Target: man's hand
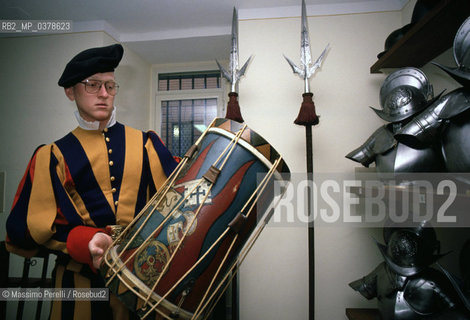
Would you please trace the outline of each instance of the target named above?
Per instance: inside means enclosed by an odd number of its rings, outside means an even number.
[[[106,250],[111,246],[112,242],[112,238],[108,235],[104,233],[101,232],[97,232],[93,237],[88,244],[88,246],[90,253],[92,257],[93,266],[98,270],[100,266],[102,261],[103,256]]]

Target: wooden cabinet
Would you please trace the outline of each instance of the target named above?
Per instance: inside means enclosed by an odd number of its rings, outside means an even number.
[[[470,14],[470,0],[442,0],[438,5],[418,22],[386,53],[374,64],[370,68],[370,73],[380,73],[382,68],[422,67],[444,51],[452,47],[455,36],[457,31],[460,26]]]

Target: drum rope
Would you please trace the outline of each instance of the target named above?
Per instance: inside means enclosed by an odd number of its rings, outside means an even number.
[[[197,209],[191,222],[186,229],[178,243],[169,259],[166,263],[163,269],[159,275],[152,288],[151,287],[151,292],[155,291],[156,288],[162,278],[168,269],[180,247],[185,239],[189,231],[196,220],[209,195],[214,183],[211,183],[201,203]],[[216,160],[212,166],[214,166],[226,155],[226,157],[218,169],[220,171],[223,169],[229,157],[237,145],[240,138],[243,133],[246,129],[248,125],[244,125],[237,133],[232,139],[221,154]],[[144,302],[143,309],[149,304],[151,293],[150,293]],[[157,305],[152,306],[148,312],[144,316],[144,318],[152,312],[157,306]],[[188,197],[197,188],[196,186],[192,191],[188,193]],[[202,178],[198,184],[202,183],[203,179]]]
[[[173,215],[177,210],[179,206],[177,204],[172,210],[165,218],[155,230],[147,236],[147,237],[142,243],[139,248],[132,253],[122,264],[115,272],[115,273],[108,281],[106,285],[110,285],[109,284],[118,272],[120,272],[125,266],[132,258],[143,250],[146,244],[150,241],[152,237],[154,237],[157,232],[160,232],[164,225],[171,219]],[[155,206],[151,213],[146,218],[142,224],[136,231],[133,236],[128,242],[124,248],[119,255],[119,260],[122,256],[122,255],[130,244],[144,227],[148,220],[155,211]],[[202,183],[202,178],[201,181],[183,198],[178,203],[182,203],[187,200],[190,196]],[[117,258],[113,266],[118,262]]]
[[[208,304],[212,301],[217,292],[220,292],[212,308],[212,309],[225,291],[233,278],[235,274],[234,273],[222,291],[219,290],[222,284],[227,278],[230,272],[232,272],[235,266],[237,266],[239,260],[239,256],[232,266],[227,272],[220,283],[215,289],[209,298],[206,302],[204,301],[214,282],[229,253],[238,236],[238,233],[233,240],[231,245],[222,262],[212,280],[205,294],[198,307],[194,313],[192,319],[197,319],[203,311],[207,308]],[[265,176],[256,189],[241,211],[244,211],[251,200],[255,194],[257,195],[256,200],[252,203],[246,216],[248,219],[253,209],[259,198],[264,191],[275,171],[279,165],[282,159],[278,158]],[[248,250],[245,255],[246,256],[249,250]],[[207,313],[210,314],[211,310]]]
[[[145,314],[142,319],[147,317],[175,288],[202,262],[225,237],[232,228],[231,226],[226,229],[211,246],[175,284],[162,297],[158,297],[158,302],[147,312],[145,310],[153,293],[155,295],[155,289],[172,262],[177,252],[194,224],[203,206],[206,201],[215,182],[210,180],[203,176],[195,187],[184,197],[183,201],[178,201],[179,206],[177,204],[151,235],[144,240],[144,244],[127,259],[113,276],[122,277],[117,274],[128,263],[137,252],[142,250],[144,246],[157,231],[161,233],[161,229],[185,200],[201,185],[205,178],[210,184],[208,191],[190,223],[166,264],[149,293],[145,299],[146,294],[142,295],[142,291],[138,293],[131,289],[140,299],[145,300],[141,309]],[[170,176],[164,184],[163,193],[159,192],[147,203],[146,208],[142,210],[132,223],[133,224],[144,214],[146,209],[158,199],[158,204],[151,209],[153,210],[128,242],[125,247],[119,254],[120,259],[124,252],[145,225],[150,217],[154,212],[159,203],[165,198],[165,196],[181,172],[188,159],[184,158],[175,171]],[[209,286],[196,310],[192,319],[199,316],[207,307],[208,303],[214,303],[213,299],[224,282],[218,285],[205,304],[203,304],[221,270],[232,250],[238,236],[238,233],[233,240]],[[239,140],[246,128],[246,124],[242,129],[239,130],[216,160],[212,166],[220,172],[226,164],[232,153],[237,145]],[[247,215],[249,216],[266,186],[265,179],[271,179],[274,171],[280,163],[281,159],[277,159],[275,163],[268,172],[261,183],[246,202],[240,212],[245,211],[261,187],[262,190],[251,205]],[[239,256],[229,270],[229,273],[235,269],[235,272],[230,279],[231,281],[238,270],[237,264],[244,260],[249,251],[259,236],[262,229],[260,227],[252,241],[250,238],[248,244]],[[125,232],[128,233],[129,225],[119,236],[114,242],[118,242],[123,236]],[[180,310],[185,298],[184,294],[177,306],[177,312]],[[230,283],[229,282],[220,293],[215,303],[218,301]],[[157,312],[167,319],[171,319],[157,309]],[[222,280],[225,281],[229,275],[228,272]],[[220,169],[215,168],[220,162]],[[113,267],[120,261],[115,261]],[[263,229],[267,221],[264,222]],[[105,285],[109,285],[111,280]],[[156,301],[155,296],[152,300]],[[109,261],[105,262],[109,265]],[[108,254],[109,248],[106,253]]]
[[[246,123],[237,133],[235,136],[230,142],[223,152],[219,156],[214,163],[213,167],[214,166],[220,161],[227,149],[231,146],[230,149],[229,153],[226,155],[224,160],[220,166],[219,170],[221,171],[230,157],[243,133],[246,129],[247,127]]]
[[[211,246],[187,272],[182,276],[180,278],[164,295],[160,297],[155,306],[156,307],[164,300],[165,300],[168,295],[190,274],[211,252],[219,243],[226,235],[230,229],[228,227]]]
[[[117,238],[110,247],[106,250],[104,261],[109,265],[108,273],[112,271],[116,266],[118,259],[116,259],[110,266],[108,262],[109,254],[110,249],[117,243],[119,243],[120,239],[124,236],[135,222],[145,213],[149,206],[153,203],[154,207],[145,219],[141,225],[135,232],[118,255],[118,258],[121,259],[122,255],[127,249],[131,243],[135,240],[136,237],[143,228],[154,212],[155,212],[156,208],[164,198],[163,196],[168,192],[168,188],[165,187],[166,190],[158,201],[157,200],[159,194],[154,195],[151,201],[148,202],[146,206],[131,223],[125,229]],[[107,287],[118,272],[120,272],[122,269],[138,251],[137,249],[115,272],[114,275],[110,276],[106,284]],[[181,162],[182,165],[177,168],[178,174],[183,167],[187,159],[183,159]],[[176,174],[171,178],[172,184],[177,176]],[[172,216],[168,214],[164,221],[168,220]],[[166,180],[169,181],[170,179]],[[157,203],[154,202],[157,201]]]
[[[205,306],[202,310],[201,308],[214,283],[218,276],[228,257],[231,253],[232,249],[236,242],[238,238],[238,234],[236,234],[231,243],[230,246],[225,254],[223,259],[217,269],[202,299],[194,313],[193,317],[190,319],[198,319],[195,317],[199,316],[199,313],[204,311]]]
[[[109,252],[109,249],[117,244],[128,231],[138,220],[146,211],[150,205],[154,204],[154,209],[158,206],[163,198],[163,195],[166,195],[168,191],[173,184],[176,179],[179,175],[182,169],[190,157],[186,156],[180,161],[175,169],[165,181],[163,185],[146,204],[139,213],[126,227],[118,236],[113,242],[111,246],[108,249],[105,255]],[[205,130],[195,143],[194,145],[199,145],[209,130]],[[211,128],[214,124],[216,119],[215,117],[207,128]],[[154,212],[152,211],[149,216]],[[156,200],[161,197],[158,201]],[[124,251],[127,247],[126,248],[121,251]],[[131,243],[132,241],[127,242]]]
[[[181,172],[189,158],[186,154],[182,161],[178,165],[176,169],[172,172],[165,182],[163,186],[151,199],[133,220],[116,239],[106,251],[104,260],[109,267],[108,272],[108,276],[111,276],[109,274],[116,265],[119,259],[121,259],[122,255],[127,249],[129,245],[133,242],[135,238],[143,228],[165,196]],[[127,243],[118,256],[118,259],[115,260],[111,266],[108,262],[109,254],[109,250],[119,242],[123,236],[127,234],[131,227],[133,226],[152,204],[155,204],[152,210],[138,229]],[[140,250],[136,250],[115,272],[107,281],[106,286],[108,286],[114,278],[118,272],[120,272],[124,267]],[[199,145],[200,143],[207,134],[208,130],[205,130],[203,134],[198,139],[194,145]],[[167,222],[174,212],[173,210],[164,220],[160,225],[162,226]],[[157,228],[152,235],[147,238],[144,242],[145,244],[151,237],[159,229]],[[208,128],[211,128],[217,119],[213,119]],[[190,195],[199,185],[198,185],[188,194]],[[187,200],[187,196],[186,198],[182,200]]]
[[[166,292],[164,296],[162,296],[158,302],[152,306],[151,310],[144,315],[144,318],[148,316],[183,280],[197,267],[225,236],[230,229],[229,226],[223,233],[194,265]],[[220,284],[216,289],[215,292],[211,295],[207,303],[203,304],[209,292],[231,252],[234,245],[238,238],[238,233],[233,240],[212,280],[192,318],[193,319],[203,312],[207,305],[213,298],[220,288]],[[244,211],[255,195],[257,195],[255,202],[251,204],[251,206],[248,212],[247,217],[249,216],[262,193],[263,193],[268,181],[270,180],[282,159],[277,159],[251,196],[241,211]],[[226,289],[225,287],[219,297],[219,298]],[[153,288],[151,292],[156,289]],[[232,268],[229,270],[233,270],[233,266]]]
[[[272,177],[276,169],[280,162],[280,159],[277,159],[273,165],[264,177],[250,197],[246,202],[242,209],[241,208],[240,213],[243,213],[255,195],[256,195],[255,201],[251,203],[251,205],[245,217],[247,219],[248,219],[256,203],[258,202],[259,198],[264,191],[269,181]],[[210,284],[207,289],[205,294],[200,303],[194,314],[198,316],[200,312],[203,312],[207,305],[207,302],[199,313],[199,311],[216,278],[218,276],[220,269],[223,265],[232,247],[238,238],[238,233],[233,240],[229,250],[228,251],[219,268],[215,274]],[[208,301],[212,300],[213,294]],[[217,293],[217,290],[213,291]],[[224,289],[222,293],[226,290]],[[195,319],[195,317],[192,318]]]
[[[182,276],[180,278],[173,286],[173,287],[168,290],[157,302],[153,307],[157,307],[189,274],[196,268],[219,243],[226,235],[230,229],[229,226],[211,246],[187,272]],[[253,199],[254,195],[258,193],[261,188],[266,185],[266,181],[272,177],[274,171],[277,167],[278,163],[281,163],[279,158],[274,164],[270,170],[265,176],[251,196],[247,201],[245,205],[241,210],[241,212],[245,210],[249,202]],[[252,206],[250,210],[254,207]],[[248,215],[249,217],[249,212]],[[223,265],[224,261],[222,264]],[[206,294],[207,296],[207,291]]]
[[[237,259],[232,265],[232,266],[227,272],[203,308],[204,310],[210,302],[213,301],[212,306],[208,311],[204,319],[205,320],[209,317],[212,311],[228,287],[239,270],[240,266],[259,237],[264,228],[269,220],[265,220],[255,232],[255,233],[247,243]],[[230,277],[226,283],[224,288],[220,291],[219,290],[222,285],[227,279],[230,274]],[[273,208],[276,208],[282,198],[279,198]],[[219,294],[216,300],[212,300],[217,292],[219,292]],[[193,314],[192,319],[196,319]]]

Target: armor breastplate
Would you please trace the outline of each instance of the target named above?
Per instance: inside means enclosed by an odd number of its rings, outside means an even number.
[[[403,291],[399,291],[396,293],[395,304],[394,313],[394,317],[391,318],[394,320],[413,320],[418,319],[419,315],[413,311],[410,307],[408,303],[405,299]]]
[[[470,150],[470,111],[467,111],[451,119],[442,133],[442,151],[446,166],[448,172],[470,172],[470,153],[467,151]]]
[[[406,278],[395,273],[390,271],[387,265],[384,262],[383,267],[377,275],[377,290],[378,308],[383,320],[394,320],[395,316],[398,296],[397,294],[403,290]]]
[[[421,113],[415,117],[396,134],[395,137],[398,141],[414,147],[419,146],[427,146],[437,139],[442,132],[441,127],[451,119],[456,119],[465,118],[464,114],[470,109],[470,90],[463,88],[459,88],[443,96]],[[466,120],[469,120],[467,116]]]
[[[377,156],[375,160],[376,164],[377,172],[382,173],[391,173],[393,172],[397,173],[414,172],[437,172],[442,171],[444,167],[442,157],[439,150],[433,147],[429,147],[424,149],[414,149],[399,142],[396,147],[389,151]]]

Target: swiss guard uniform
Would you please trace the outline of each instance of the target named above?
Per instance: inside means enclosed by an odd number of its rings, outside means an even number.
[[[104,231],[107,225],[128,225],[145,205],[148,199],[159,189],[176,166],[176,162],[155,132],[143,132],[116,122],[113,114],[104,131],[95,129],[77,115],[80,126],[62,138],[49,145],[43,145],[35,151],[19,186],[7,224],[7,250],[23,256],[32,256],[42,246],[57,254],[56,266],[53,274],[56,288],[105,288],[102,278],[93,267],[88,243],[95,233]],[[59,82],[61,86],[68,87],[95,73],[113,71],[121,59],[123,50],[119,44],[107,47],[89,49],[77,55],[67,66]],[[108,302],[91,301],[53,301],[51,319],[104,319],[113,317]],[[110,304],[114,303],[112,296]]]

